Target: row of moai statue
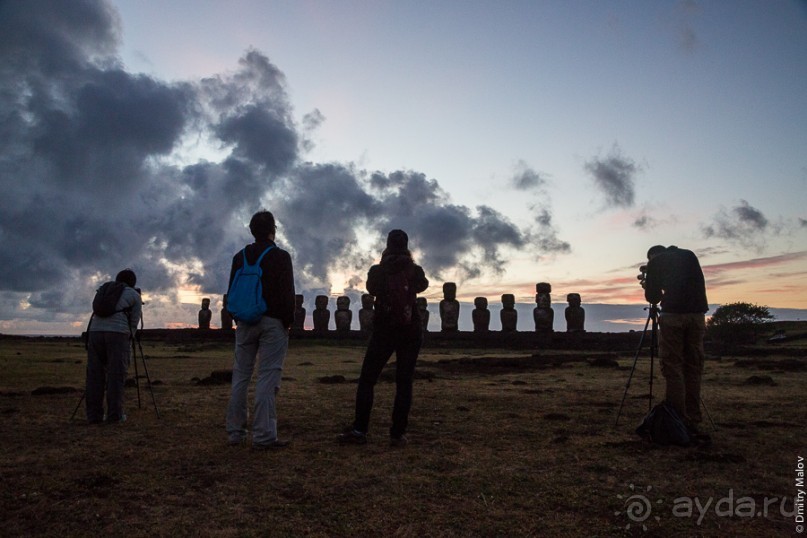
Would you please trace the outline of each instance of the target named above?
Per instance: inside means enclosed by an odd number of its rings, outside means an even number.
[[[547,283],[537,283],[535,300],[536,306],[533,310],[533,318],[536,332],[542,333],[553,332],[554,320],[554,312],[551,306],[551,285]],[[439,302],[439,313],[441,321],[441,332],[448,333],[459,331],[459,318],[460,304],[456,299],[456,283],[446,282],[443,286],[444,299]],[[569,293],[567,297],[568,305],[565,310],[565,318],[568,332],[585,332],[585,311],[581,305],[581,296],[576,293]],[[505,294],[501,296],[503,308],[500,312],[501,332],[516,332],[518,313],[515,307],[515,298],[513,294]],[[478,296],[474,301],[475,309],[471,312],[474,332],[483,333],[489,331],[491,313],[488,309],[488,298]],[[329,297],[325,295],[318,295],[315,299],[315,309],[312,314],[314,332],[327,332],[331,314],[328,309]],[[346,296],[339,296],[336,301],[337,308],[334,314],[334,320],[337,331],[350,331],[352,326],[353,313],[350,309],[350,298]],[[373,323],[373,297],[367,293],[361,296],[362,307],[359,311],[359,327],[362,332],[371,332]],[[307,312],[303,305],[305,296],[296,294],[295,320],[292,329],[303,330]],[[199,313],[199,329],[209,329],[212,316],[209,298],[204,298]],[[423,330],[428,332],[429,313],[427,300],[419,296],[417,303]],[[226,309],[228,296],[224,294],[221,315],[221,329],[232,329],[233,321]]]

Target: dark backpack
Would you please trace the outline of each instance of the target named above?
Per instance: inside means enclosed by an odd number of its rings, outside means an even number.
[[[246,249],[243,250],[243,266],[236,271],[227,294],[227,309],[235,321],[251,325],[257,324],[267,311],[267,305],[262,293],[262,271],[260,264],[263,258],[274,246],[269,246],[259,257],[253,265],[248,264],[246,256]]]
[[[385,315],[391,326],[407,326],[412,324],[414,311],[416,307],[415,301],[416,295],[412,290],[408,270],[404,270],[393,273],[386,273],[386,289],[382,302]]]
[[[111,281],[104,284],[98,289],[92,303],[93,315],[100,317],[109,317],[119,312],[122,312],[129,309],[117,309],[117,305],[121,297],[124,290],[127,286],[125,283]]]
[[[643,437],[648,437],[653,443],[666,446],[666,445],[689,446],[691,441],[689,431],[682,419],[675,409],[665,401],[658,404],[651,410],[637,429],[636,433]]]

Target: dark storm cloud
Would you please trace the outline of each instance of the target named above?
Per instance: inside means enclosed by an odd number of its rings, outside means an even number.
[[[235,71],[195,83],[172,84],[123,71],[115,55],[119,31],[117,17],[104,2],[0,2],[0,183],[4,195],[0,203],[0,288],[7,292],[26,292],[30,306],[53,308],[61,301],[62,309],[85,311],[86,301],[74,301],[74,289],[92,287],[91,280],[115,274],[122,267],[131,266],[152,291],[168,290],[183,282],[188,270],[190,281],[215,289],[223,287],[232,250],[245,239],[242,222],[260,205],[262,196],[275,177],[289,169],[297,159],[297,136],[281,72],[259,53],[249,50]],[[202,162],[182,168],[159,160],[177,150],[185,137],[204,138],[231,153],[220,163]]]
[[[306,164],[298,167],[291,176],[278,198],[277,212],[282,228],[281,233],[295,254],[295,261],[303,279],[308,277],[310,285],[324,282],[330,267],[357,271],[364,275],[370,263],[377,258],[384,246],[387,232],[394,227],[406,230],[419,256],[418,260],[430,274],[437,275],[456,266],[465,277],[479,276],[486,270],[500,271],[503,267],[501,251],[506,248],[526,247],[528,235],[492,208],[481,206],[474,210],[452,203],[436,181],[414,171],[377,172],[367,175],[350,167],[334,164],[322,165]],[[375,252],[360,252],[357,247],[359,229],[375,236]]]
[[[528,166],[526,162],[520,160],[517,165],[515,174],[511,179],[511,184],[518,190],[529,190],[542,189],[546,185],[547,181],[542,175]]]
[[[357,241],[357,228],[361,223],[375,221],[381,209],[377,201],[365,191],[364,187],[351,169],[335,164],[322,165],[306,164],[297,168],[285,186],[280,197],[274,197],[275,214],[279,221],[279,232],[295,254],[296,269],[301,277],[310,279],[309,285],[323,286],[327,281],[327,272],[329,267],[351,268],[355,259],[359,264],[367,261],[355,248]]]
[[[640,167],[631,159],[622,155],[618,146],[614,146],[610,155],[604,158],[596,157],[585,163],[585,168],[594,180],[595,185],[605,197],[606,205],[610,207],[633,207],[635,198],[635,175],[640,171]]]
[[[303,117],[300,127],[295,122],[283,73],[258,51],[248,50],[233,71],[194,81],[171,83],[125,71],[115,54],[120,32],[117,15],[102,1],[47,2],[0,2],[0,223],[0,319],[52,319],[66,313],[86,312],[94,286],[126,266],[136,270],[139,285],[156,296],[155,304],[172,304],[176,288],[192,283],[211,295],[225,292],[232,254],[252,239],[246,226],[252,213],[265,206],[276,214],[279,242],[293,253],[299,292],[312,295],[329,291],[328,270],[340,269],[363,278],[392,227],[406,229],[424,267],[434,276],[456,267],[466,277],[504,269],[504,250],[564,250],[554,235],[548,210],[537,220],[538,231],[521,229],[491,207],[472,208],[454,204],[435,180],[413,171],[368,174],[349,165],[301,163],[300,152],[312,146],[311,134],[325,118],[317,109]],[[176,156],[194,144],[204,144],[221,150],[220,161],[177,164]],[[536,190],[544,180],[525,172],[520,186]],[[366,233],[377,236],[376,251],[358,246]],[[354,276],[350,288],[360,285]]]
[[[740,200],[740,204],[728,210],[722,207],[713,218],[711,223],[703,227],[704,237],[721,239],[747,247],[761,248],[764,244],[765,237],[770,234],[777,234],[780,230],[779,226],[771,224],[767,217],[759,210],[750,205],[746,200]]]
[[[807,227],[807,219],[802,218],[798,218],[798,221],[801,227]]]
[[[530,210],[535,216],[536,228],[530,232],[527,239],[530,245],[541,253],[567,253],[571,251],[571,245],[567,242],[560,240],[557,235],[553,222],[551,198],[547,190],[548,181],[544,175],[536,171],[524,161],[518,161],[515,171],[510,181],[511,185],[518,190],[531,191],[534,195],[536,201],[530,205]]]
[[[502,251],[506,249],[521,248],[532,249],[529,230],[522,230],[503,215],[492,208],[482,205],[473,209],[451,203],[448,196],[434,180],[427,179],[422,173],[397,171],[388,175],[379,173],[373,174],[370,181],[372,188],[377,192],[383,211],[376,228],[381,232],[393,228],[403,228],[413,238],[425,269],[438,277],[445,271],[452,268],[458,269],[463,277],[473,278],[481,275],[488,269],[498,273],[505,269]]]

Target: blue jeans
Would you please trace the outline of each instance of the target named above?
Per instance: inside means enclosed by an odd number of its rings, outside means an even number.
[[[106,391],[107,411],[106,418],[107,422],[119,422],[123,417],[124,386],[130,359],[130,334],[106,331],[90,331],[88,335],[88,356],[85,393],[86,403],[86,417],[89,423],[97,423],[103,421],[104,417],[103,400]]]
[[[276,395],[279,390],[283,365],[288,349],[288,332],[279,319],[264,316],[256,325],[237,324],[231,395],[226,416],[226,430],[231,441],[237,441],[246,437],[248,416],[247,395],[256,360],[258,360],[258,372],[254,397],[255,401],[252,423],[252,438],[254,444],[267,444],[277,439],[277,420],[275,404]]]

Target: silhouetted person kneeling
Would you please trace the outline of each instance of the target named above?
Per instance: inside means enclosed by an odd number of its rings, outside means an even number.
[[[383,252],[380,264],[374,265],[369,270],[367,281],[367,290],[375,299],[373,330],[364,359],[356,395],[355,420],[352,428],[339,436],[339,442],[347,444],[366,444],[374,395],[374,387],[392,353],[396,352],[396,389],[390,433],[392,446],[404,446],[407,441],[405,436],[411,404],[415,366],[422,342],[420,314],[416,304],[416,294],[427,289],[429,283],[422,268],[414,263],[408,247],[408,236],[403,230],[393,230],[388,234],[387,247]]]

